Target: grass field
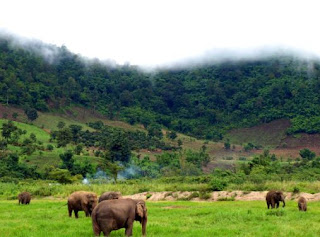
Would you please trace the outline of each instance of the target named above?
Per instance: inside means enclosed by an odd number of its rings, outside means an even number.
[[[178,202],[147,202],[148,214],[147,236],[230,236],[320,236],[320,230],[319,226],[320,218],[320,202],[310,202],[306,213],[298,211],[296,202],[288,201],[287,205],[284,209],[272,210],[267,210],[265,202],[260,201],[240,202],[195,202],[182,201]],[[91,224],[91,218],[85,218],[84,212],[80,212],[80,219],[69,218],[67,212],[66,201],[46,200],[32,200],[29,206],[18,205],[16,201],[0,201],[0,236],[28,237],[71,236],[93,236]],[[133,232],[133,236],[141,236],[141,227],[139,223],[135,221]],[[110,236],[124,236],[124,229],[112,232]]]

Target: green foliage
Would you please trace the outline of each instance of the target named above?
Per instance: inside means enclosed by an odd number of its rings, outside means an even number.
[[[222,179],[223,178],[214,177],[213,178],[210,183],[209,186],[210,184],[210,190],[215,191],[220,191],[224,190],[227,186],[227,184],[226,180]]]
[[[101,121],[97,121],[95,122],[90,122],[89,121],[88,126],[98,130],[101,130],[104,126],[103,122]]]
[[[320,104],[318,89],[319,85],[318,76],[320,67],[318,61],[300,59],[291,55],[279,55],[258,60],[227,62],[219,64],[209,64],[193,68],[167,69],[161,69],[153,73],[145,73],[133,66],[107,66],[97,60],[93,61],[86,61],[77,55],[71,53],[64,47],[58,47],[40,44],[30,44],[31,48],[41,48],[56,52],[56,57],[53,63],[40,56],[31,49],[27,50],[13,44],[14,38],[0,36],[0,100],[3,104],[16,105],[27,108],[26,113],[31,121],[37,118],[36,111],[47,111],[49,106],[47,102],[55,109],[63,109],[67,106],[74,104],[92,108],[93,112],[97,110],[111,118],[120,118],[133,124],[140,123],[150,130],[150,136],[162,136],[157,127],[162,126],[174,131],[191,134],[197,137],[215,140],[221,140],[225,131],[230,128],[248,126],[268,122],[281,118],[290,118],[293,124],[288,133],[304,132],[311,133],[319,132]],[[310,75],[309,64],[313,64],[313,73]]]
[[[299,153],[302,159],[309,160],[309,161],[314,159],[316,156],[315,152],[313,152],[310,150],[306,148],[301,150],[300,151]]]
[[[255,147],[256,146],[251,143],[246,143],[243,147],[245,151],[249,151],[255,148]]]
[[[66,169],[70,171],[72,171],[74,166],[73,152],[69,150],[64,153],[59,155],[59,156],[63,163],[61,167],[62,169]]]
[[[64,147],[72,141],[73,135],[70,129],[66,128],[60,130],[55,133],[51,134],[55,136],[57,143],[57,147]]]
[[[161,131],[161,126],[158,124],[150,124],[147,128],[148,131],[148,135],[151,137],[156,137],[161,139],[163,136],[162,129]]]
[[[9,153],[11,154],[0,154],[1,155],[0,160],[0,179],[1,177],[20,178],[20,179],[27,178],[39,178],[39,174],[40,173],[36,172],[35,167],[27,167],[26,165],[19,163],[19,158],[18,154],[14,153]]]
[[[128,141],[124,134],[120,132],[116,132],[110,141],[107,142],[107,148],[109,152],[110,158],[112,162],[116,162],[116,161],[128,163],[131,155],[131,153]]]
[[[66,123],[65,125],[65,122],[61,121],[59,121],[57,125],[57,128],[61,129],[65,127]]]
[[[84,145],[81,143],[79,144],[77,144],[74,150],[74,152],[76,155],[80,155],[83,149]]]
[[[24,111],[27,116],[27,118],[31,121],[33,121],[37,119],[38,118],[38,114],[36,109],[32,108],[26,108],[25,111]]]
[[[227,150],[229,150],[231,146],[230,141],[230,139],[227,139],[224,143],[224,148]]]
[[[17,112],[13,112],[12,114],[12,118],[16,120],[18,118],[19,114]]]
[[[118,175],[119,172],[124,170],[124,167],[121,165],[117,163],[108,162],[107,165],[107,171],[112,177],[115,183],[117,183]]]
[[[58,182],[63,184],[72,183],[72,177],[69,170],[65,169],[54,169],[49,173],[48,178],[54,180],[58,181]]]
[[[2,129],[1,135],[8,141],[10,140],[12,133],[18,129],[17,126],[16,127],[12,121],[8,121],[7,123],[3,123],[2,126],[1,131]]]
[[[54,148],[55,147],[51,144],[48,144],[47,146],[47,150],[52,151]]]
[[[177,137],[177,133],[175,131],[171,131],[167,133],[167,137],[172,140],[176,139]]]

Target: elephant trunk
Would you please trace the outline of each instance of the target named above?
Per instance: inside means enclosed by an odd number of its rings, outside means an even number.
[[[142,220],[141,225],[142,223],[142,235],[145,236],[146,236],[146,229],[147,221],[147,217],[144,217]]]
[[[285,207],[285,201],[283,199],[283,207]]]

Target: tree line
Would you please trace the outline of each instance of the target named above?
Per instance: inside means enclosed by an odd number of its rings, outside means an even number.
[[[291,119],[292,126],[287,133],[305,132],[310,133],[316,133],[320,131],[320,96],[318,92],[320,87],[320,61],[298,58],[292,55],[272,56],[268,58],[248,61],[233,61],[196,67],[175,69],[160,69],[151,73],[144,72],[133,66],[106,65],[98,60],[86,60],[78,55],[72,53],[65,47],[58,47],[40,44],[39,48],[55,50],[54,59],[49,60],[37,51],[17,46],[12,44],[13,39],[9,37],[0,37],[0,102],[4,104],[22,106],[33,118],[34,110],[45,111],[57,109],[72,105],[80,105],[91,109],[93,113],[98,111],[112,119],[121,119],[132,124],[139,123],[144,125],[147,129],[156,131],[159,126],[163,126],[175,131],[206,139],[221,140],[225,131],[237,127],[250,126],[282,118]]]

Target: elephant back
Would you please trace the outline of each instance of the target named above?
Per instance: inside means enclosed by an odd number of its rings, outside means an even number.
[[[111,192],[106,192],[102,194],[99,198],[99,203],[105,200],[119,199],[123,197],[122,196],[120,192],[116,192],[110,191]]]

